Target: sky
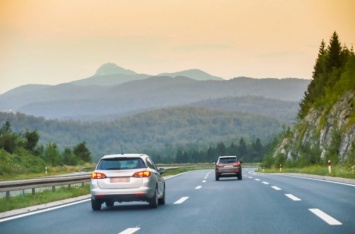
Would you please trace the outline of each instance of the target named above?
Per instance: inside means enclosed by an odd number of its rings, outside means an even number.
[[[334,31],[338,33],[341,43],[350,48],[355,45],[355,0],[161,0],[0,0],[0,94],[22,85],[31,84],[58,84],[91,77],[103,63],[114,63],[121,67],[140,73],[152,75],[167,72],[176,72],[189,69],[200,69],[212,75],[227,79],[242,76],[257,78],[293,78],[311,79],[313,69],[321,41],[328,43]]]

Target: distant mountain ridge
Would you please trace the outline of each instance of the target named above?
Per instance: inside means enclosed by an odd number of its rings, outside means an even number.
[[[185,72],[171,73],[174,77],[168,76],[153,76],[138,74],[132,71],[121,68],[113,64],[107,64],[100,67],[94,76],[82,80],[51,86],[23,86],[0,95],[0,111],[18,111],[26,114],[53,119],[100,119],[106,116],[123,116],[148,110],[169,107],[186,105],[205,100],[229,97],[256,96],[278,100],[297,102],[301,100],[310,80],[294,79],[257,79],[242,77],[229,80],[215,79],[206,73],[196,69],[189,70]],[[205,80],[198,80],[185,76],[175,76],[181,74],[189,75],[193,73],[203,75]]]
[[[191,78],[197,80],[225,80],[221,78],[216,76],[213,76],[205,72],[198,69],[189,69],[191,70],[187,70],[173,73],[162,73],[157,76],[164,76],[177,77],[182,76]]]

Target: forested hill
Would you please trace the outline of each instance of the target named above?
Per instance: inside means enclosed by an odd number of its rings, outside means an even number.
[[[44,143],[49,142],[56,142],[60,148],[71,147],[78,142],[86,141],[88,148],[93,152],[93,159],[96,160],[104,154],[117,152],[121,152],[121,145],[125,152],[140,152],[151,153],[155,156],[157,151],[163,157],[174,157],[178,148],[187,149],[195,149],[206,148],[219,142],[224,142],[225,144],[236,143],[243,137],[247,142],[260,138],[264,145],[272,140],[282,129],[283,124],[274,118],[257,115],[242,113],[225,112],[197,107],[178,107],[176,108],[168,108],[147,112],[113,121],[99,122],[89,122],[46,120],[42,118],[35,117],[22,114],[4,113],[0,113],[0,120],[9,121],[13,129],[18,132],[38,130],[40,137],[40,142]]]
[[[349,48],[342,45],[336,32],[334,32],[327,46],[324,41],[321,42],[313,73],[313,79],[309,85],[301,102],[298,114],[298,120],[293,130],[288,132],[275,150],[273,157],[268,156],[265,160],[267,165],[284,163],[301,166],[312,164],[324,164],[329,160],[334,164],[355,165],[355,75],[355,56],[353,47]]]

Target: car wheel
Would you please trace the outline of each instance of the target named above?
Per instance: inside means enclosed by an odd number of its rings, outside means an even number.
[[[242,180],[242,174],[240,174],[242,173],[238,174],[238,180]]]
[[[157,208],[158,206],[158,200],[157,189],[156,187],[154,195],[149,201],[149,206],[152,208]]]
[[[114,201],[106,201],[105,203],[107,207],[113,207]]]
[[[92,210],[97,211],[99,211],[101,208],[101,202],[93,199],[91,197],[91,200]]]
[[[219,177],[217,173],[215,173],[215,180],[218,181],[219,179]]]
[[[160,205],[164,205],[165,203],[165,191],[166,189],[164,184],[164,188],[163,195],[162,197],[158,199],[158,204]]]

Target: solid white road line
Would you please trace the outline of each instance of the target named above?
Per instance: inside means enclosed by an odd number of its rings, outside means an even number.
[[[196,187],[194,188],[196,189],[201,189],[202,186],[198,186]]]
[[[309,210],[320,218],[322,219],[330,225],[342,225],[342,223],[332,217],[320,210],[315,208],[311,208],[313,209],[309,209]]]
[[[273,189],[278,190],[282,190],[282,189],[276,186],[271,186]]]
[[[301,201],[301,199],[291,194],[285,194],[285,196],[286,196],[293,200],[294,201]]]
[[[66,204],[53,207],[31,212],[18,215],[9,217],[8,218],[0,219],[0,223],[3,222],[15,219],[32,215],[49,211],[59,209],[65,207],[74,205],[85,202],[89,201],[91,199],[87,199],[83,200]]]
[[[139,228],[127,228],[127,229],[119,233],[120,234],[131,234],[141,229]]]
[[[189,197],[183,197],[181,198],[175,202],[173,203],[176,204],[180,204],[187,200]]]

